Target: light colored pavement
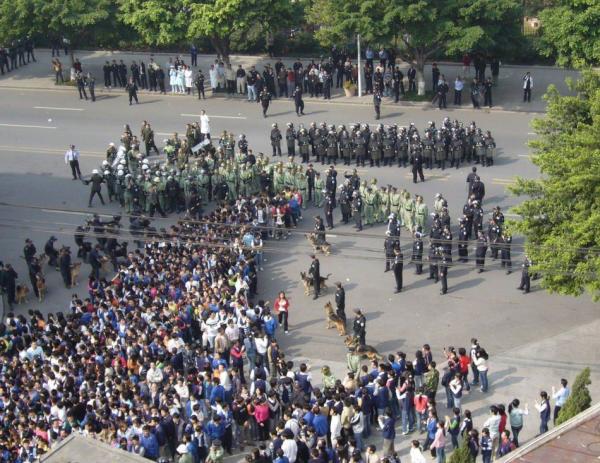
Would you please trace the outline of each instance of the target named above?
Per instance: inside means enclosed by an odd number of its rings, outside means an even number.
[[[548,85],[555,84],[562,93],[570,91],[565,83],[565,78],[576,78],[579,72],[550,66],[518,66],[509,65],[501,67],[498,84],[493,89],[493,100],[496,110],[526,111],[541,112],[546,108],[542,96]],[[51,52],[47,49],[38,49],[36,53],[37,61],[21,68],[0,78],[0,87],[51,89],[55,90],[76,92],[76,88],[67,88],[54,85],[54,75],[51,68]],[[148,62],[151,55],[159,65],[164,67],[170,58],[176,58],[176,54],[157,53],[119,52],[96,50],[98,51],[77,51],[74,56],[81,61],[85,72],[90,71],[96,77],[97,93],[103,94],[102,66],[106,60],[121,59],[129,66],[132,60]],[[239,63],[247,69],[254,64],[260,73],[266,63],[273,65],[277,59],[263,56],[233,55],[230,61],[235,69]],[[451,88],[457,75],[472,78],[475,74],[473,69],[465,76],[461,64],[445,62],[439,64],[440,72],[445,75]],[[332,102],[372,105],[372,96],[354,97],[345,97],[341,89],[334,89]],[[522,103],[522,78],[526,71],[531,71],[534,81],[531,103]],[[208,86],[208,71],[210,64],[214,63],[216,55],[198,55],[198,63],[206,77]],[[425,66],[426,89],[431,90],[431,64]],[[468,94],[468,78],[463,93],[463,107],[471,106]],[[426,107],[431,105],[427,103],[401,102],[400,106]],[[62,55],[60,58],[66,70],[70,65],[70,57]],[[384,105],[399,106],[389,98],[384,98]],[[286,65],[291,65],[296,58],[282,59]],[[189,55],[181,55],[185,61],[189,63]],[[407,64],[403,63],[401,67],[406,74]],[[311,60],[302,58],[300,62],[307,63]],[[453,89],[447,100],[452,100]],[[118,89],[110,92],[117,93]]]
[[[438,361],[444,346],[466,346],[473,335],[491,352],[491,392],[484,396],[477,390],[464,399],[465,406],[474,412],[476,426],[481,426],[489,404],[507,402],[516,396],[531,408],[541,389],[549,390],[563,377],[571,380],[586,365],[592,366],[592,397],[600,393],[598,369],[598,309],[587,297],[569,298],[546,294],[534,285],[533,293],[525,296],[517,290],[522,241],[516,237],[514,248],[515,273],[507,276],[491,259],[486,262],[489,270],[478,275],[471,266],[457,266],[449,272],[449,295],[439,296],[439,287],[415,274],[412,265],[405,266],[405,292],[393,295],[393,275],[383,272],[383,226],[368,228],[361,233],[337,224],[329,238],[335,248],[332,256],[320,258],[323,273],[332,273],[331,281],[341,280],[347,288],[348,312],[356,306],[366,310],[368,321],[368,342],[384,354],[401,350],[411,355],[425,342],[431,344]],[[274,101],[269,118],[261,118],[258,105],[235,100],[211,99],[200,102],[190,97],[160,97],[142,94],[140,105],[129,107],[123,93],[105,95],[94,104],[80,100],[72,93],[0,86],[0,157],[2,161],[0,172],[0,253],[3,261],[13,263],[22,280],[27,281],[25,262],[21,259],[24,237],[31,237],[40,251],[49,234],[56,234],[60,244],[74,245],[71,232],[93,211],[108,214],[119,212],[113,204],[87,209],[88,187],[70,180],[63,153],[70,142],[82,149],[82,172],[89,172],[101,162],[108,142],[117,142],[124,122],[137,132],[143,118],[152,122],[158,141],[173,131],[183,132],[184,125],[204,108],[211,117],[213,137],[225,129],[247,134],[252,149],[270,153],[268,134],[271,123],[325,121],[329,123],[374,122],[371,108],[361,105],[344,105],[307,101],[306,116],[297,119],[290,101]],[[291,297],[291,334],[282,338],[285,353],[298,361],[307,360],[312,364],[314,378],[320,383],[319,367],[328,363],[338,377],[344,373],[346,351],[339,336],[325,328],[323,304],[334,297],[330,289],[317,301],[304,297],[298,273],[308,267],[310,249],[299,231],[312,227],[312,216],[322,212],[311,207],[290,241],[267,243],[265,270],[259,280],[260,297],[271,301],[278,290],[285,289]],[[534,115],[524,112],[452,110],[445,112],[425,107],[385,106],[382,123],[406,125],[412,121],[421,129],[430,119],[439,123],[445,115],[492,130],[500,150],[496,166],[479,170],[486,187],[485,210],[500,204],[505,212],[516,200],[504,191],[514,176],[537,177],[537,168],[529,161],[526,142],[533,137],[529,124]],[[458,169],[426,171],[426,183],[412,184],[408,168],[365,168],[359,172],[365,178],[377,177],[380,184],[392,184],[423,195],[431,207],[434,194],[440,191],[448,200],[454,225],[465,200],[466,176],[471,166]],[[71,291],[62,288],[58,274],[48,269],[49,294],[41,309],[45,311],[66,310]],[[534,436],[539,422],[533,410],[523,433],[524,439]],[[40,305],[32,301],[16,310],[20,313]],[[398,437],[399,447],[406,452],[408,439]],[[403,235],[402,242],[407,257],[410,238]],[[85,286],[81,283],[75,292],[85,295]],[[166,226],[175,219],[156,222]],[[337,166],[341,176],[345,167]]]

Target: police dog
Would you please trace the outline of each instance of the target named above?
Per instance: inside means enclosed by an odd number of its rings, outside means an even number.
[[[27,302],[27,297],[30,291],[28,287],[24,284],[20,284],[16,286],[16,290],[15,297],[17,304],[22,304]]]
[[[314,252],[318,251],[328,256],[331,254],[331,244],[325,241],[325,242],[321,244],[317,244],[317,238],[315,233],[306,233],[305,237],[313,248]]]
[[[78,279],[81,269],[82,262],[74,262],[70,267],[71,287],[76,286],[78,283]]]
[[[39,302],[43,302],[45,296],[47,291],[47,287],[46,285],[44,276],[40,273],[39,272],[36,276],[36,287],[38,292],[38,296]]]
[[[308,295],[314,290],[313,285],[313,279],[305,272],[300,272],[301,277],[304,287],[305,295]],[[331,273],[324,277],[322,275],[320,278],[320,289],[326,289],[327,287],[326,282],[331,274]]]
[[[353,349],[355,353],[366,357],[370,360],[375,360],[379,361],[383,358],[373,346],[367,345],[360,345],[358,337],[352,336],[347,336],[344,341],[344,343],[348,348]]]
[[[336,328],[340,336],[346,336],[346,327],[345,322],[335,311],[331,302],[327,302],[324,307],[325,312],[327,321],[327,329]]]

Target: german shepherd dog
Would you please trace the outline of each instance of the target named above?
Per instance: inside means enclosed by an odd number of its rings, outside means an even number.
[[[314,252],[320,252],[328,256],[331,254],[331,244],[325,241],[325,242],[321,244],[317,244],[316,236],[315,233],[309,233],[304,235],[313,248]]]
[[[300,272],[301,277],[304,287],[305,295],[308,295],[314,290],[313,285],[313,279],[305,272]],[[326,289],[327,287],[326,282],[331,274],[331,273],[324,277],[322,275],[320,278],[320,289]]]
[[[383,358],[373,346],[367,345],[360,345],[357,337],[353,336],[347,336],[344,341],[345,345],[350,348],[354,350],[354,352],[360,355],[365,356],[370,360],[375,360],[379,361]]]
[[[345,322],[336,312],[331,302],[327,302],[324,307],[327,323],[327,329],[336,328],[340,336],[346,336],[346,326]]]

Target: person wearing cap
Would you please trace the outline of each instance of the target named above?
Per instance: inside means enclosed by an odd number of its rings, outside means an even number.
[[[422,261],[423,255],[423,242],[422,237],[423,235],[421,227],[417,227],[414,233],[414,239],[412,249],[412,256],[411,260],[415,265],[416,269],[415,274],[419,275],[422,274],[423,265]]]
[[[65,154],[65,164],[69,165],[71,169],[73,180],[81,179],[81,173],[79,165],[79,161],[80,155],[79,151],[75,149],[75,145],[70,145],[69,149]]]
[[[273,153],[273,157],[282,155],[281,150],[281,144],[282,136],[277,123],[273,123],[271,132],[270,137],[271,144]]]
[[[285,136],[287,145],[287,154],[293,158],[295,155],[295,141],[297,137],[294,127],[292,122],[288,122]]]
[[[354,309],[355,317],[353,323],[353,334],[359,341],[359,345],[366,345],[366,318],[360,309],[356,308]]]
[[[415,218],[416,226],[421,228],[424,232],[427,228],[426,223],[428,215],[428,209],[427,205],[423,202],[423,197],[417,194],[415,205]]]
[[[54,247],[54,243],[57,239],[52,235],[45,244],[44,249],[44,253],[49,257],[48,266],[55,267],[58,271],[58,251]]]
[[[85,182],[86,186],[91,184],[90,194],[88,203],[88,207],[92,208],[92,202],[95,195],[99,196],[102,205],[106,205],[105,204],[101,191],[101,186],[104,182],[104,178],[100,174],[98,169],[93,169],[91,178]]]
[[[394,257],[393,261],[392,268],[394,274],[396,286],[395,293],[398,293],[402,291],[403,283],[403,255],[399,246],[394,249]]]

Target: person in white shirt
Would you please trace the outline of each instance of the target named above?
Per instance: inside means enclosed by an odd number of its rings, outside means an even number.
[[[200,127],[201,141],[204,141],[204,139],[208,139],[210,141],[211,137],[210,136],[210,120],[208,116],[207,117],[206,112],[205,110],[201,110],[200,119]]]
[[[75,149],[75,145],[70,145],[70,149],[65,153],[65,164],[68,164],[71,168],[73,180],[81,179],[81,173],[79,165],[79,159],[80,155],[79,151]]]
[[[454,104],[460,106],[462,103],[462,91],[464,87],[464,83],[460,76],[457,76],[455,80],[454,87]]]
[[[555,405],[553,415],[553,422],[555,425],[559,413],[561,409],[570,395],[570,388],[568,388],[568,381],[562,377],[561,382],[561,388],[557,391],[553,385],[552,388],[552,397],[555,401]]]
[[[494,404],[490,408],[490,415],[483,425],[483,428],[487,428],[489,431],[489,435],[492,441],[492,455],[496,455],[496,451],[498,446],[499,440],[499,427],[501,419],[498,408]]]
[[[420,444],[418,440],[413,440],[411,444],[411,445],[410,453],[411,463],[426,463],[426,459],[421,450]]]
[[[284,439],[282,445],[281,443],[281,448],[284,454],[288,459],[290,463],[295,463],[297,456],[297,445],[293,437],[293,433],[289,430],[282,432],[282,436]]]

